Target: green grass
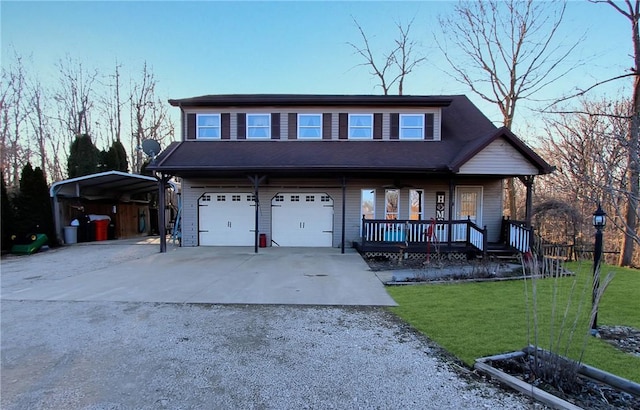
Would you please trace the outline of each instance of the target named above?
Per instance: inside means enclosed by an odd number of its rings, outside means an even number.
[[[537,279],[536,284],[536,298],[533,297],[533,285],[531,281],[516,281],[405,286],[386,288],[399,306],[390,309],[396,314],[467,364],[471,366],[476,358],[517,350],[534,343],[534,334],[538,335],[538,346],[549,350],[553,339],[553,350],[577,360],[585,342],[586,347],[582,362],[640,383],[640,358],[622,352],[601,340],[587,335],[589,329],[588,318],[591,307],[591,265],[587,263],[568,265],[577,275],[558,279]],[[624,325],[640,329],[640,270],[603,266],[602,276],[611,272],[616,275],[603,295],[598,313],[598,325]],[[537,333],[532,321],[534,309],[538,320]],[[578,322],[577,331],[569,332],[574,320]],[[569,320],[562,325],[563,316]],[[557,337],[563,328],[563,337]],[[532,308],[535,299],[537,309]],[[564,315],[566,305],[569,313]],[[552,307],[555,303],[555,314]]]

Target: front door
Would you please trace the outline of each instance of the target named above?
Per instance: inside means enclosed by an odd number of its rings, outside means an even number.
[[[482,227],[482,206],[483,188],[478,186],[458,186],[456,189],[455,212],[455,220],[466,220],[468,219],[480,227]],[[466,225],[456,225],[454,232],[454,240],[459,241],[466,241]]]

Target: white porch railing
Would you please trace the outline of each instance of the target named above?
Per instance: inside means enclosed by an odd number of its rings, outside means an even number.
[[[531,250],[530,242],[531,238],[531,229],[528,228],[520,224],[509,221],[509,229],[508,244],[520,252],[525,253]]]
[[[480,228],[469,220],[443,221],[413,220],[380,220],[362,219],[362,237],[363,243],[428,243],[444,243],[453,242],[458,243],[462,242],[472,245],[481,251],[485,251],[486,241],[486,230]],[[451,231],[451,240],[448,239]]]

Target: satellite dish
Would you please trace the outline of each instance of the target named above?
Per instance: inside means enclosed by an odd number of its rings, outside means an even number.
[[[142,143],[142,149],[144,153],[152,158],[154,158],[160,151],[160,145],[157,141],[153,140],[144,140]]]

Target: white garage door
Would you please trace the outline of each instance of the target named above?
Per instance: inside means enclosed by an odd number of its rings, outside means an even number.
[[[272,200],[272,235],[273,245],[297,247],[331,247],[333,240],[333,199],[325,193],[278,193]]]
[[[250,193],[204,193],[198,201],[199,211],[199,245],[204,246],[252,246],[255,242],[255,208],[254,195]]]

